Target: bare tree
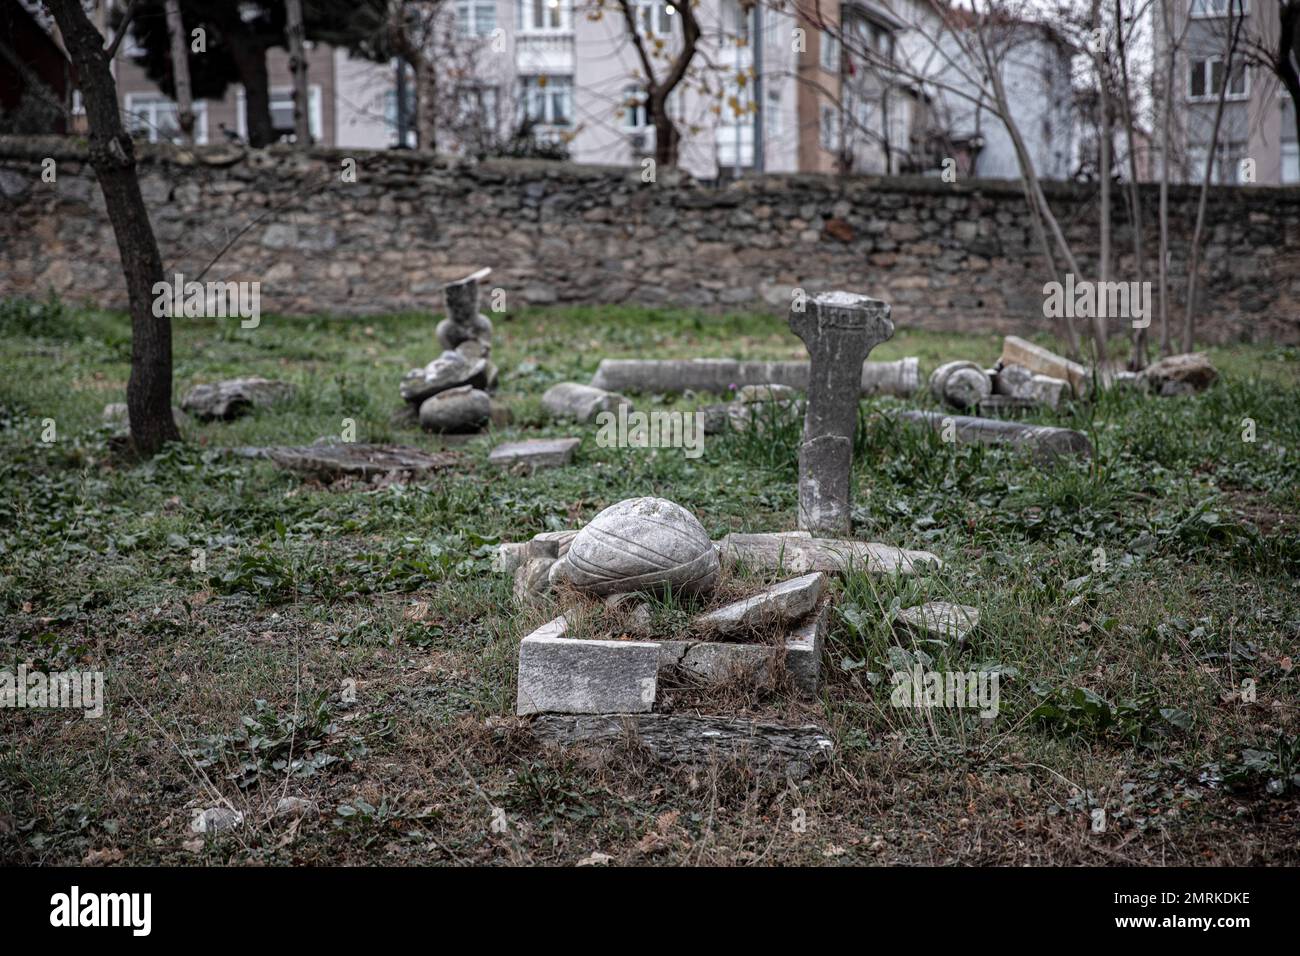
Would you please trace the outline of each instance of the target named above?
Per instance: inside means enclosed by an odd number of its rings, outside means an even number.
[[[638,57],[643,73],[641,80],[645,89],[647,114],[655,130],[655,163],[660,166],[674,166],[679,161],[680,133],[668,109],[668,98],[685,77],[695,55],[701,32],[690,0],[674,6],[677,15],[671,19],[682,22],[681,46],[671,45],[662,39],[651,35],[648,26],[638,20],[637,10],[643,9],[632,0],[615,0],[623,18],[624,24]],[[661,73],[655,66],[656,59],[666,64]],[[604,0],[598,0],[598,8]]]
[[[104,38],[87,17],[79,0],[44,0],[56,22],[78,78],[89,126],[89,154],[115,235],[128,292],[132,327],[131,371],[126,392],[131,439],[137,451],[148,456],[180,437],[171,412],[172,368],[171,326],[169,317],[153,315],[153,285],[162,281],[162,265],[159,250],[139,187],[133,142],[124,129]]]
[[[1190,248],[1182,340],[1182,352],[1190,352],[1192,348],[1196,309],[1197,276],[1199,268],[1199,256],[1209,187],[1216,163],[1216,156],[1226,97],[1230,87],[1244,20],[1244,0],[1228,0],[1228,36],[1224,53],[1224,68],[1215,110],[1198,199],[1197,212]]]
[[[187,39],[181,15],[180,0],[165,0],[165,12],[169,38],[178,122],[184,143],[193,146],[195,118],[189,68]]]
[[[302,0],[285,0],[287,46],[289,55],[289,64],[294,90],[294,127],[296,145],[306,148],[311,142],[309,115],[309,92],[307,76],[308,66],[304,51],[304,28]]]

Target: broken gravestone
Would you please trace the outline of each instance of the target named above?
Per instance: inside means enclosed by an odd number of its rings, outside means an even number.
[[[244,414],[254,407],[266,407],[291,397],[296,389],[290,384],[258,377],[248,377],[196,385],[184,397],[181,404],[182,411],[200,420],[229,420]]]
[[[888,303],[847,292],[831,292],[795,302],[788,317],[791,328],[804,342],[811,356],[807,406],[799,460],[798,527],[815,533],[846,534],[851,531],[850,476],[863,362],[874,347],[894,335]]]
[[[519,466],[534,469],[563,466],[571,462],[574,451],[581,443],[580,438],[572,437],[551,439],[532,439],[516,442],[505,443],[493,448],[489,455],[488,463],[501,467],[513,468]]]

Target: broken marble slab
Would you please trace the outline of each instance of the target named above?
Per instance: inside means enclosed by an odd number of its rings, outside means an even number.
[[[516,711],[520,716],[537,713],[593,714],[618,713],[643,713],[651,710],[656,696],[660,649],[656,644],[645,642],[565,639],[567,620],[562,616],[549,622],[523,639],[520,646]]]
[[[1075,397],[1083,397],[1087,395],[1090,385],[1090,374],[1088,368],[1017,336],[1005,336],[1000,361],[1003,367],[1019,364],[1034,373],[1068,381]]]
[[[1205,353],[1185,353],[1164,358],[1147,367],[1138,376],[1139,382],[1164,397],[1194,393],[1209,387],[1219,375]]]
[[[616,412],[621,405],[631,406],[630,401],[623,396],[597,387],[571,382],[564,382],[552,386],[542,395],[542,406],[553,418],[586,423],[592,421],[602,411]]]
[[[459,386],[470,385],[480,389],[486,389],[488,385],[489,361],[485,358],[469,358],[459,350],[447,350],[423,367],[412,369],[403,376],[399,386],[400,395],[404,400],[417,405],[433,395]]]
[[[975,607],[940,601],[936,601],[900,610],[895,626],[916,636],[954,642],[962,646],[971,632],[978,626],[981,612]]]
[[[254,407],[267,407],[291,397],[296,390],[292,384],[257,377],[247,377],[196,385],[184,397],[181,404],[182,411],[201,420],[229,420],[244,414]]]
[[[738,534],[732,532],[716,543],[722,563],[729,566],[739,562],[756,569],[804,575],[811,572],[842,573],[849,568],[864,570],[870,574],[895,574],[908,575],[942,568],[943,562],[935,555],[926,551],[902,549],[883,544],[851,540],[798,537],[783,533]]]
[[[581,443],[581,439],[574,437],[551,439],[531,439],[499,445],[490,452],[488,460],[490,464],[505,467],[524,465],[536,469],[562,466],[570,463],[575,450]]]
[[[709,766],[720,760],[741,762],[750,772],[783,775],[789,779],[801,779],[828,763],[835,745],[822,729],[812,724],[791,726],[730,717],[651,713],[645,714],[593,715],[537,715],[531,719],[530,731],[537,740],[548,745],[606,750],[630,747],[668,765]]]
[[[804,617],[816,606],[822,595],[825,583],[825,573],[815,572],[787,580],[766,589],[758,594],[732,603],[696,618],[696,624],[722,635],[735,634],[762,625],[776,623],[790,623]]]
[[[514,570],[514,580],[512,593],[515,601],[520,604],[525,604],[548,593],[552,586],[550,574],[557,562],[553,557],[525,557]]]
[[[1082,433],[1071,429],[1033,425],[1004,420],[972,417],[911,410],[890,412],[891,417],[901,422],[929,427],[944,436],[950,433],[955,442],[965,444],[1007,445],[1029,449],[1037,461],[1045,465],[1065,456],[1091,457],[1093,451],[1090,440]]]
[[[453,452],[428,453],[420,449],[400,445],[334,442],[322,442],[307,446],[232,447],[229,453],[246,458],[265,458],[286,469],[311,476],[326,483],[349,476],[366,480],[384,477],[405,479],[418,478],[455,465],[460,456]]]
[[[803,391],[808,387],[810,363],[798,361],[743,361],[728,359],[655,360],[623,359],[607,359],[602,361],[591,381],[593,386],[605,389],[653,393],[677,393],[692,391],[725,394],[735,387],[747,386],[780,385]],[[919,361],[915,356],[887,362],[863,362],[860,388],[864,395],[883,394],[905,397],[913,395],[920,387]]]

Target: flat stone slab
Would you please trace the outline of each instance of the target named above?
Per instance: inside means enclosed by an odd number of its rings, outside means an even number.
[[[576,421],[581,423],[592,422],[601,411],[616,412],[621,405],[632,405],[624,396],[594,386],[571,382],[563,382],[552,386],[542,396],[542,406],[555,419]]]
[[[651,711],[656,695],[659,651],[657,644],[643,642],[565,639],[567,620],[560,616],[526,637],[520,645],[517,699],[517,714],[524,715],[545,712],[571,714],[642,713]]]
[[[1086,395],[1090,386],[1090,372],[1082,365],[1017,336],[1005,336],[1000,361],[1003,366],[1016,365],[1022,366],[1032,372],[1053,378],[1067,380],[1075,396],[1081,397]]]
[[[943,434],[951,425],[954,441],[964,444],[1005,445],[1028,448],[1040,463],[1051,463],[1062,457],[1077,455],[1089,459],[1093,453],[1091,442],[1084,433],[1070,429],[1026,424],[1012,421],[908,410],[890,412],[895,420],[928,427]]]
[[[236,447],[230,451],[240,457],[268,459],[283,468],[312,476],[327,482],[346,477],[356,477],[368,480],[379,477],[416,478],[454,466],[461,456],[453,452],[429,453],[411,446],[353,443],[334,443],[305,446]]]
[[[688,390],[726,394],[733,387],[778,385],[804,391],[808,388],[810,363],[795,361],[742,361],[730,359],[649,360],[607,359],[602,361],[591,381],[591,385],[603,389],[656,393],[680,393]],[[890,362],[863,362],[861,385],[863,395],[882,394],[909,397],[920,388],[919,360],[914,356]]]
[[[581,438],[569,437],[554,439],[533,439],[502,444],[493,449],[488,456],[489,463],[503,467],[508,467],[522,463],[536,468],[555,467],[569,464],[575,450],[581,443]]]
[[[977,608],[948,602],[936,601],[900,610],[896,624],[917,636],[954,641],[959,645],[964,644],[968,636],[978,625],[981,613]]]
[[[655,759],[670,765],[707,765],[720,761],[738,761],[758,773],[779,773],[796,780],[827,764],[835,747],[822,728],[809,724],[793,726],[725,717],[670,714],[625,714],[596,716],[540,715],[531,719],[530,730],[538,741],[555,746],[611,749],[634,748],[647,752]]]
[[[899,574],[906,575],[942,568],[943,562],[935,555],[926,551],[902,549],[883,544],[851,540],[799,537],[783,533],[771,534],[743,534],[731,533],[716,543],[722,563],[729,565],[740,562],[757,569],[800,574],[814,572],[841,573],[848,568],[865,569],[868,574]]]
[[[292,384],[256,377],[248,377],[194,386],[183,398],[181,405],[183,411],[201,420],[227,420],[243,415],[255,407],[267,407],[292,396],[296,390]]]
[[[765,623],[790,623],[798,620],[811,612],[821,598],[825,582],[825,573],[818,571],[785,581],[754,595],[698,617],[697,623],[720,634],[731,634],[744,631]]]

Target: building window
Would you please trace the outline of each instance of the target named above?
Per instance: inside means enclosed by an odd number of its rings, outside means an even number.
[[[294,128],[294,95],[292,87],[276,87],[269,90],[269,109],[273,132],[281,139],[292,136]],[[315,142],[322,142],[322,129],[321,90],[318,85],[310,85],[308,99],[308,126],[310,134]],[[238,134],[247,139],[247,103],[245,90],[241,86],[237,98]]]
[[[643,36],[654,36],[665,37],[671,35],[676,11],[672,4],[662,0],[635,0],[634,5],[638,28]]]
[[[519,28],[521,32],[547,32],[564,31],[570,29],[570,9],[568,0],[519,0],[518,14],[519,18]]]
[[[1300,183],[1300,143],[1293,141],[1283,141],[1281,145],[1281,184],[1295,184]]]
[[[631,130],[643,130],[649,125],[646,90],[642,87],[630,86],[624,89],[621,111],[624,128]]]
[[[1200,101],[1217,99],[1223,86],[1224,70],[1224,62],[1221,56],[1191,60],[1189,71],[1188,99],[1194,101]],[[1233,70],[1226,97],[1230,100],[1246,99],[1249,94],[1248,72],[1244,65],[1239,65]]]
[[[457,0],[456,7],[457,32],[463,36],[489,36],[497,27],[497,13],[495,0]]]
[[[834,34],[827,30],[822,30],[820,40],[820,64],[822,69],[839,74],[840,69],[840,46],[839,39]]]
[[[145,138],[152,143],[163,142],[182,143],[182,138],[178,118],[178,108],[176,103],[158,93],[127,93],[125,97],[124,119],[127,130],[131,135]],[[196,144],[205,144],[207,140],[207,110],[205,101],[196,101],[193,106],[195,120],[193,133]]]
[[[572,121],[573,76],[522,76],[520,80],[520,97],[521,119],[524,123],[547,126],[570,126]]]
[[[1242,142],[1219,143],[1214,151],[1214,156],[1210,171],[1210,183],[1215,184],[1240,184],[1241,168],[1241,160],[1246,157],[1246,144]],[[1208,148],[1204,145],[1193,145],[1188,148],[1188,160],[1191,177],[1194,183],[1202,182],[1206,171],[1206,163],[1210,161]]]
[[[1190,14],[1192,18],[1224,18],[1228,16],[1230,9],[1233,17],[1242,17],[1249,13],[1249,5],[1248,0],[1190,0]]]
[[[777,90],[769,89],[766,93],[766,100],[764,116],[764,127],[766,136],[770,139],[776,139],[782,136],[784,132],[783,123],[783,117],[781,105],[781,93]]]
[[[822,105],[820,112],[820,126],[819,130],[821,147],[829,151],[839,151],[839,121],[838,112],[834,106],[828,105]]]

